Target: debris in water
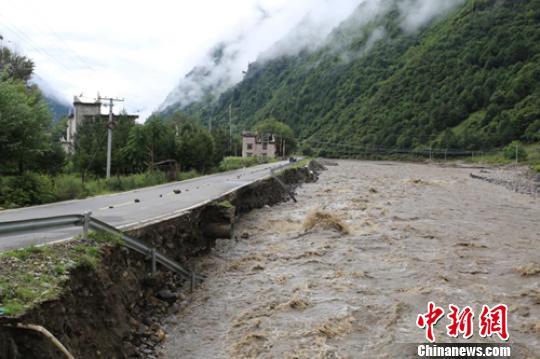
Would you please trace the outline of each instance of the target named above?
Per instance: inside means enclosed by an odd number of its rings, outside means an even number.
[[[252,268],[252,272],[255,271],[261,271],[265,269],[265,267],[261,264],[257,264]]]
[[[303,310],[310,306],[310,302],[306,299],[301,297],[297,294],[295,294],[291,300],[281,305],[280,306],[281,309],[290,308],[297,310]]]
[[[520,273],[521,275],[525,277],[534,276],[540,274],[540,264],[534,263],[529,263],[529,264],[516,268],[516,271]]]
[[[329,320],[323,324],[316,328],[315,332],[320,335],[322,335],[328,338],[334,338],[351,332],[355,318],[350,316],[343,318],[337,318]]]
[[[241,269],[245,263],[250,262],[258,262],[259,265],[262,265],[259,263],[264,261],[263,257],[259,255],[249,255],[232,262],[229,266],[228,270],[231,271],[236,271]]]
[[[349,227],[338,217],[334,214],[324,211],[318,210],[314,210],[308,214],[304,222],[304,228],[305,232],[306,232],[315,228],[320,228],[324,230],[335,230],[342,234],[346,235],[350,233]]]
[[[462,242],[455,245],[458,246],[467,248],[484,249],[488,248],[488,247],[484,245],[480,245],[475,243],[469,242]]]
[[[273,280],[278,284],[282,285],[284,284],[288,281],[288,277],[284,275],[279,275]]]
[[[230,351],[231,357],[236,358],[254,358],[259,357],[259,355],[267,350],[266,345],[268,341],[267,337],[264,333],[257,332],[251,333],[243,337],[241,340],[234,344]]]

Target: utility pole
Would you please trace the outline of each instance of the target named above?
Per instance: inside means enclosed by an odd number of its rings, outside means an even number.
[[[112,145],[112,131],[115,126],[113,119],[113,110],[114,102],[123,102],[124,99],[117,98],[101,97],[101,96],[97,98],[100,100],[108,100],[109,104],[104,106],[109,106],[109,120],[107,124],[108,133],[107,136],[107,156],[106,175],[107,180],[110,178],[111,170]]]
[[[233,154],[232,151],[232,104],[229,104],[229,151],[232,157]]]

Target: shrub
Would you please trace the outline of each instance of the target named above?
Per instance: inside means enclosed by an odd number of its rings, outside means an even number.
[[[2,179],[2,183],[0,185],[0,202],[3,206],[10,207],[15,207],[46,203],[54,201],[53,187],[50,178],[45,175],[41,175],[30,172],[26,172],[20,176],[13,176]]]
[[[517,157],[520,162],[526,161],[527,159],[527,152],[524,147],[522,143],[519,141],[513,141],[512,143],[507,146],[503,149],[503,155],[506,159],[511,160],[515,160],[516,158],[516,148],[517,150]]]
[[[53,180],[54,186],[53,191],[55,200],[60,201],[68,200],[78,198],[83,198],[85,195],[85,189],[83,185],[79,176],[70,174],[57,176]]]
[[[225,157],[219,165],[219,171],[227,171],[239,169],[244,167],[248,167],[256,165],[270,162],[269,158],[259,157],[249,157],[245,158],[241,157]]]
[[[307,146],[302,149],[302,155],[309,157],[313,157],[314,153],[313,149],[311,147]]]
[[[200,174],[199,172],[195,170],[191,170],[191,171],[184,172],[180,172],[178,175],[178,180],[181,181],[198,177],[200,176]]]
[[[112,191],[126,191],[138,188],[151,186],[161,184],[167,182],[166,176],[163,172],[155,171],[136,174],[125,176],[113,177],[106,181],[105,186],[107,190]]]

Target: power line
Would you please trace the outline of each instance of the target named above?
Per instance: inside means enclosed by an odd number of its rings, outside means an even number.
[[[46,56],[54,62],[68,71],[72,71],[72,69],[68,68],[61,60],[51,54],[47,51],[41,48],[36,44],[23,32],[13,25],[2,22],[2,25],[11,30],[10,32],[15,36],[21,41],[27,44],[28,47]],[[1,13],[0,16],[1,17],[5,18]]]
[[[333,147],[332,151],[343,152],[347,152],[347,154],[361,154],[365,155],[372,154],[400,154],[423,155],[428,155],[431,157],[435,155],[448,156],[466,156],[483,155],[495,153],[494,151],[490,151],[478,150],[478,151],[450,148],[438,148],[412,149],[377,147],[362,146],[338,142],[324,141],[313,139],[307,139],[300,142],[301,143],[317,144],[319,148],[323,148],[325,149]]]
[[[64,44],[65,49],[72,54],[72,57],[78,61],[82,65],[92,71],[96,70],[74,50],[70,47],[68,43],[49,26],[45,23],[42,24],[47,28],[49,33],[51,34]],[[43,27],[42,27],[37,24],[32,23],[29,25],[40,32],[45,32]],[[12,6],[17,7],[21,10],[23,9],[18,6],[14,1],[8,0]]]

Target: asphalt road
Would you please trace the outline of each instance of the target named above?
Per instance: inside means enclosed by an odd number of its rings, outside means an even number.
[[[284,165],[288,162],[277,162],[208,176],[120,193],[98,196],[80,200],[74,200],[12,210],[0,211],[0,222],[4,222],[46,217],[92,212],[92,216],[120,229],[128,229],[140,227],[146,224],[171,217],[247,185],[270,175],[270,168]],[[12,234],[0,235],[0,252],[12,249],[64,240],[68,240],[81,233],[81,228],[73,227],[69,228],[53,229]],[[180,194],[174,192],[180,190]]]

